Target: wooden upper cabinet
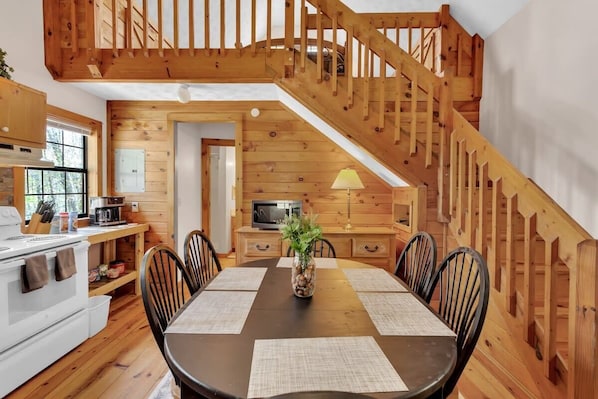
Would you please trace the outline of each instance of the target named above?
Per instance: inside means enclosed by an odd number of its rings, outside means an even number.
[[[5,143],[31,147],[46,148],[46,94],[42,92],[0,77],[0,142]]]

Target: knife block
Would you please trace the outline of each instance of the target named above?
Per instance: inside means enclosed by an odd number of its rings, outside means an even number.
[[[41,223],[41,214],[34,213],[31,217],[29,224],[27,225],[26,232],[28,234],[48,234],[50,231],[51,223]]]

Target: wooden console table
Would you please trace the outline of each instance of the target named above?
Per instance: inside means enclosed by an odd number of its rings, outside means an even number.
[[[347,230],[340,227],[323,227],[323,236],[331,242],[334,247],[337,258],[349,259],[377,266],[393,272],[396,266],[396,244],[395,237],[396,233],[392,228],[376,227],[364,227]],[[253,260],[275,257],[286,256],[288,244],[281,240],[281,232],[277,230],[262,230],[244,226],[237,230],[236,262],[239,264]]]
[[[104,280],[89,284],[89,296],[95,296],[105,294],[112,291],[121,286],[135,280],[135,294],[140,295],[139,267],[140,267],[144,253],[144,233],[149,230],[149,225],[145,224],[126,224],[128,225],[109,227],[95,227],[95,226],[79,228],[77,233],[85,235],[90,245],[103,243],[103,260],[114,259],[116,251],[116,240],[128,236],[134,236],[135,240],[135,257],[134,266],[127,268],[124,274],[117,278]]]

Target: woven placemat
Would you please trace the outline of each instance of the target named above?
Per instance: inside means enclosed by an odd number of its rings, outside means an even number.
[[[456,336],[452,330],[429,309],[410,293],[371,293],[359,292],[358,296],[363,304],[376,328],[381,335],[431,336]]]
[[[354,269],[344,269],[343,271],[355,291],[368,291],[391,292],[405,292],[408,290],[385,270],[378,268],[358,268]]]
[[[407,387],[380,348],[373,337],[325,337],[323,338],[307,338],[260,340],[255,341],[248,392],[248,398],[267,397],[285,393],[303,391],[339,391],[361,393],[407,391]]]
[[[259,288],[267,270],[265,267],[232,267],[223,269],[206,287],[205,290],[252,290],[257,291]]]
[[[240,334],[257,293],[252,291],[203,291],[195,298],[178,318],[167,328],[166,333],[186,333],[209,334]]]

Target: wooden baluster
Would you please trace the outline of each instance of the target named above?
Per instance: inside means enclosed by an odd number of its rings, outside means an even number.
[[[337,35],[338,17],[338,13],[334,11],[332,18],[332,65],[331,69],[332,77],[331,81],[332,91],[332,95],[335,96],[337,95],[338,87],[338,75],[337,71],[338,67],[338,56]]]
[[[125,16],[125,26],[126,24],[125,34],[126,46],[129,57],[134,57],[133,42],[133,32],[132,9],[132,0],[127,0],[127,6]]]
[[[362,61],[363,63],[362,56],[362,46],[361,42],[358,41],[357,50],[357,72],[356,76],[359,78],[363,77],[362,76],[362,72],[361,74],[362,68]]]
[[[206,55],[209,56],[210,54],[211,43],[210,30],[210,0],[204,0],[204,50]]]
[[[347,104],[348,108],[352,108],[354,103],[354,95],[353,62],[353,26],[348,26],[347,31],[347,39],[345,59],[345,74],[347,77],[347,91],[348,95]]]
[[[112,24],[112,53],[114,57],[119,57],[119,53],[117,45],[118,20],[118,12],[119,2],[116,0],[112,0],[112,14],[111,18]],[[73,11],[71,8],[71,23],[74,30],[70,33],[76,32],[77,29],[75,29],[77,25],[73,23]],[[71,40],[73,46],[75,46],[74,42],[74,38],[72,36]],[[72,0],[72,5],[76,1]],[[76,53],[73,49],[73,53],[76,54]]]
[[[506,281],[505,292],[505,297],[506,301],[505,306],[507,312],[514,316],[516,315],[516,258],[515,254],[516,248],[516,235],[515,228],[517,208],[517,194],[515,194],[507,199],[506,242],[505,283]]]
[[[295,53],[294,49],[295,45],[295,4],[295,0],[285,0],[285,6],[284,41],[284,47],[286,52],[284,64],[285,72],[285,78],[293,78],[295,71]]]
[[[369,65],[370,77],[374,77],[374,71],[375,59],[375,55],[374,53],[370,48],[369,52],[370,56],[369,58],[370,60]],[[368,42],[368,46],[369,48],[369,44]]]
[[[380,79],[379,77],[380,84],[378,88],[379,92],[379,101],[380,107],[379,111],[378,132],[382,132],[385,127],[385,96],[386,74],[386,54],[384,50],[382,50],[380,58]]]
[[[537,217],[535,213],[525,217],[524,248],[524,267],[523,316],[523,338],[531,347],[535,346],[535,303],[535,284],[536,268],[535,259],[536,237],[536,232]]]
[[[158,53],[160,57],[164,57],[163,42],[163,17],[162,4],[162,0],[158,0],[157,4],[158,10]]]
[[[544,373],[547,378],[554,383],[556,383],[556,349],[557,327],[557,299],[558,295],[557,280],[557,273],[555,269],[558,265],[558,246],[559,240],[557,238],[553,240],[545,240],[544,253],[544,262],[545,274],[544,285],[545,289],[544,296],[544,325],[543,354],[543,363]]]
[[[179,56],[179,16],[178,18],[179,13],[178,0],[173,0],[173,19],[174,39],[174,43],[173,47],[175,56]]]
[[[236,32],[235,47],[238,51],[239,49],[239,55],[242,48],[241,37],[241,0],[236,0],[236,16],[235,14],[236,22]]]
[[[431,72],[436,73],[437,69],[436,64],[436,38],[437,36],[435,28],[433,31],[431,43],[432,58],[431,63]]]
[[[148,30],[148,11],[147,0],[143,0],[142,4],[143,14],[143,27],[142,31],[143,35],[142,42],[143,53],[145,57],[149,57],[148,42],[147,43],[149,33]]]
[[[492,235],[491,239],[492,255],[491,261],[494,265],[493,283],[496,290],[501,291],[501,276],[502,272],[501,267],[500,235],[502,231],[505,231],[505,218],[501,217],[500,201],[502,196],[502,178],[499,178],[493,181],[492,196]]]
[[[317,49],[316,62],[317,70],[316,77],[317,83],[322,83],[323,61],[323,38],[322,15],[322,10],[320,6],[318,6],[316,12],[316,39]]]
[[[398,47],[400,47],[400,22],[399,17],[396,17],[395,20],[395,42]]]
[[[417,102],[419,89],[418,84],[418,76],[417,72],[414,72],[414,76],[411,82],[411,114],[410,137],[410,154],[412,155],[416,154],[417,150]]]
[[[271,0],[267,0],[267,17],[266,21],[267,21],[266,43],[266,53],[269,57],[271,54],[271,50],[272,28],[272,7]]]
[[[226,11],[225,0],[221,0],[220,3],[220,55],[225,55],[226,53],[226,33],[227,29],[226,24]]]
[[[394,142],[397,143],[400,141],[401,135],[401,102],[403,93],[402,82],[403,80],[401,71],[402,67],[399,63],[395,72],[395,106],[394,135]]]
[[[449,150],[449,204],[450,214],[453,218],[457,218],[458,190],[458,178],[459,146],[455,135],[450,135],[449,138],[450,145]]]
[[[464,227],[464,220],[465,214],[464,214],[466,199],[465,193],[466,169],[466,162],[467,158],[466,149],[466,144],[464,140],[458,142],[457,175],[457,196],[456,213],[458,225],[458,228],[462,230]]]
[[[481,254],[484,259],[487,259],[487,231],[488,233],[487,213],[489,202],[490,191],[488,187],[488,162],[484,162],[481,166],[478,167],[478,185],[479,189],[478,196],[479,201],[478,208],[478,225],[476,243],[476,250]]]
[[[189,0],[188,5],[188,33],[189,53],[190,57],[195,55],[195,44],[194,37],[195,39],[194,30],[194,0]]]
[[[307,55],[307,35],[308,37],[307,28],[307,24],[308,12],[305,4],[305,0],[301,0],[301,28],[300,51],[300,68],[301,72],[305,72],[305,67]]]
[[[251,15],[251,51],[252,55],[256,56],[256,17],[257,19],[256,12],[256,0],[252,0],[251,5],[251,10],[252,8]]]
[[[476,204],[477,191],[476,184],[477,180],[476,176],[477,166],[477,151],[475,150],[469,154],[468,161],[468,187],[467,206],[466,233],[469,247],[475,247],[475,238],[476,234],[475,227],[476,225],[474,221],[476,212],[475,208]]]
[[[425,33],[423,25],[421,25],[421,20],[420,23],[420,59],[419,61],[423,66],[425,62],[424,55],[424,49],[425,37]]]
[[[413,56],[412,39],[412,34],[413,36],[412,29],[412,22],[413,21],[409,20],[407,30],[408,28],[408,51],[407,51],[410,56]]]
[[[425,166],[429,168],[432,164],[433,136],[433,119],[434,111],[433,106],[434,102],[433,93],[433,86],[431,82],[428,87],[427,100],[426,114],[427,119],[426,128],[426,141]]]
[[[462,40],[462,36],[459,32],[459,34],[457,34],[457,59],[456,72],[456,76],[461,76],[461,75],[463,68],[463,51],[462,46],[463,48]]]
[[[364,55],[363,59],[364,61],[363,91],[363,107],[362,112],[363,120],[367,120],[369,117],[369,100],[370,80],[370,76],[369,69],[370,67],[368,54],[370,53],[369,40],[365,42]]]

